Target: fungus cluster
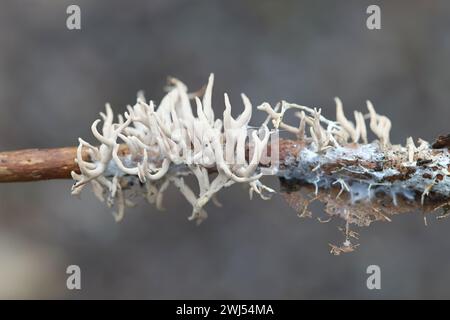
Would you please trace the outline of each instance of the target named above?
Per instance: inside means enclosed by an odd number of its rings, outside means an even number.
[[[412,137],[407,138],[405,146],[391,144],[390,137],[391,121],[385,116],[378,114],[371,103],[367,101],[368,113],[354,112],[355,119],[354,123],[346,118],[341,101],[336,97],[336,121],[331,121],[322,117],[321,110],[289,103],[283,101],[273,109],[267,103],[260,108],[267,112],[275,127],[280,127],[296,135],[298,147],[290,157],[285,157],[284,165],[278,172],[288,203],[298,211],[300,217],[311,217],[308,207],[311,202],[318,200],[325,204],[324,211],[331,217],[336,216],[344,219],[346,226],[344,230],[345,240],[342,246],[330,245],[333,255],[353,251],[356,246],[350,240],[357,234],[349,229],[349,225],[367,226],[374,221],[390,221],[389,216],[418,209],[425,213],[443,209],[444,213],[439,218],[446,216],[450,208],[450,151],[445,143],[435,143],[433,148],[426,140],[418,139],[417,147]],[[299,126],[292,126],[283,122],[283,114],[290,109],[300,110],[295,114],[300,120]],[[368,119],[370,130],[376,139],[369,143],[366,119]],[[446,141],[444,136],[439,141]]]
[[[207,216],[204,206],[223,188],[236,183],[248,183],[251,193],[256,192],[266,199],[264,192],[275,192],[260,182],[262,174],[258,166],[269,139],[271,132],[264,123],[258,130],[251,130],[249,123],[252,113],[252,105],[249,99],[242,93],[244,110],[236,119],[231,116],[231,105],[227,94],[224,95],[225,107],[222,119],[216,119],[211,103],[214,76],[210,75],[202,100],[198,96],[188,93],[187,88],[181,81],[172,78],[169,90],[158,106],[152,101],[147,102],[143,94],[139,92],[136,104],[128,107],[124,115],[119,115],[116,123],[110,106],[106,104],[106,113],[101,113],[102,120],[96,120],[91,127],[94,136],[100,144],[99,148],[80,138],[76,161],[80,167],[81,174],[73,172],[72,176],[76,181],[72,189],[72,194],[78,194],[87,183],[91,183],[95,193],[103,202],[106,196],[108,206],[117,205],[117,211],[114,215],[117,221],[123,217],[125,207],[133,204],[129,198],[124,196],[124,188],[137,181],[145,187],[145,196],[150,203],[155,203],[158,208],[162,208],[162,195],[170,183],[174,184],[194,208],[190,218],[200,222]],[[186,175],[193,175],[197,179],[199,190],[198,195],[183,181]],[[83,160],[83,151],[85,147],[89,151],[90,161]],[[120,153],[123,145],[128,147],[129,153],[125,156]],[[98,124],[103,120],[102,129],[98,131]],[[211,179],[213,170],[215,177]],[[190,100],[194,100],[193,107]]]
[[[328,189],[336,185],[340,186],[339,196],[345,191],[350,195],[351,203],[371,200],[380,193],[389,196],[394,205],[397,205],[398,196],[414,201],[418,200],[423,205],[427,196],[432,192],[434,197],[449,199],[450,183],[450,154],[448,148],[433,149],[428,142],[420,138],[416,147],[412,137],[407,138],[405,146],[390,144],[391,121],[385,116],[377,114],[371,102],[367,101],[368,114],[355,111],[355,124],[347,119],[343,111],[342,102],[336,97],[336,122],[321,117],[321,109],[311,109],[307,107],[281,101],[281,112],[277,113],[279,106],[272,110],[268,104],[259,107],[267,112],[275,125],[295,134],[302,146],[298,151],[292,164],[279,171],[279,176],[288,179],[296,179],[314,185],[316,195],[320,188]],[[303,110],[295,114],[301,119],[298,127],[290,126],[281,120],[285,111],[290,109]],[[369,126],[376,139],[368,143],[368,131],[364,120],[369,118]],[[306,134],[305,127],[309,127],[310,135]],[[305,116],[305,111],[310,114]]]
[[[346,239],[344,247],[333,247],[334,253],[351,251],[352,247],[349,238],[348,224],[367,225],[376,220],[389,220],[388,215],[419,207],[435,209],[448,205],[450,197],[450,156],[446,136],[432,146],[420,138],[416,145],[410,136],[404,146],[390,144],[391,120],[377,113],[371,103],[367,100],[367,113],[354,111],[354,122],[347,118],[341,101],[336,97],[336,121],[323,117],[321,110],[283,101],[272,107],[267,101],[256,107],[267,114],[266,120],[256,128],[249,125],[252,114],[252,103],[243,93],[244,111],[236,118],[232,118],[229,97],[224,95],[225,107],[222,118],[216,119],[212,104],[213,74],[202,95],[188,93],[187,87],[177,79],[172,79],[167,93],[158,105],[151,101],[146,101],[143,94],[139,92],[136,105],[127,107],[127,112],[115,118],[109,104],[100,118],[92,124],[92,132],[100,146],[89,144],[80,138],[77,157],[80,173],[71,172],[75,182],[72,194],[78,194],[87,183],[91,184],[96,195],[110,206],[116,205],[115,219],[120,220],[123,216],[125,207],[133,205],[131,198],[138,193],[161,209],[163,193],[172,182],[194,208],[189,219],[200,222],[207,217],[204,207],[211,200],[217,204],[216,195],[218,191],[235,183],[243,183],[249,185],[250,197],[255,191],[265,200],[275,191],[260,182],[265,166],[261,164],[267,154],[269,139],[282,130],[292,135],[289,144],[270,144],[270,155],[282,155],[269,174],[277,175],[285,182],[302,184],[312,188],[313,198],[328,202],[326,212],[332,216],[339,216],[346,221]],[[284,121],[284,115],[289,110],[294,110],[299,124],[294,126]],[[185,181],[186,176],[194,176],[199,184],[197,193]],[[90,160],[82,159],[86,149]],[[307,209],[303,207],[301,216],[306,216]],[[369,143],[371,133],[375,139]],[[325,191],[325,195],[320,196],[319,191]],[[133,184],[141,187],[131,188]]]

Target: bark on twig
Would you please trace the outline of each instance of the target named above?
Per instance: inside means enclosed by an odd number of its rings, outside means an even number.
[[[78,165],[74,161],[76,154],[77,147],[63,147],[65,148],[41,149],[30,149],[15,151],[0,152],[0,182],[18,182],[33,181],[55,179],[66,179],[71,178],[70,171],[79,171]],[[86,151],[82,155],[87,161],[89,157]]]

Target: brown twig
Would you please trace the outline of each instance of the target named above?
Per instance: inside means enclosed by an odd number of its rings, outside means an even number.
[[[66,179],[71,177],[71,171],[79,171],[78,166],[74,160],[76,156],[77,147],[63,147],[65,148],[43,149],[29,149],[16,151],[0,152],[0,182],[18,182],[33,181],[55,179]],[[82,156],[87,160],[89,157],[86,151]]]

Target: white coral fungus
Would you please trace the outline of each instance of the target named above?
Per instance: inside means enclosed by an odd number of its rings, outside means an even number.
[[[371,200],[380,193],[390,197],[394,206],[398,204],[398,196],[409,201],[417,201],[418,194],[422,205],[431,194],[436,198],[448,199],[450,187],[450,155],[447,148],[432,149],[426,141],[419,139],[417,147],[409,137],[405,146],[390,144],[391,121],[385,116],[377,114],[371,102],[367,101],[368,114],[354,112],[355,122],[348,120],[344,113],[342,102],[336,97],[336,121],[327,120],[322,114],[321,110],[282,101],[273,108],[266,101],[256,108],[267,113],[267,118],[256,131],[249,124],[252,114],[252,103],[243,93],[244,110],[236,119],[231,116],[231,106],[228,96],[224,95],[225,108],[222,119],[216,119],[212,103],[213,75],[211,75],[201,100],[197,95],[188,93],[187,87],[177,79],[171,79],[169,90],[158,106],[152,101],[147,102],[142,93],[138,94],[137,102],[114,122],[113,112],[107,103],[105,113],[92,124],[92,132],[101,145],[97,147],[79,139],[77,159],[81,174],[71,173],[76,182],[72,189],[72,194],[78,194],[86,183],[91,183],[96,195],[110,206],[116,205],[118,209],[115,218],[119,221],[123,216],[125,207],[132,205],[131,195],[124,196],[125,191],[143,193],[148,201],[162,209],[162,194],[172,182],[194,208],[189,219],[201,222],[207,215],[204,206],[211,200],[218,205],[215,195],[218,191],[235,183],[243,183],[249,186],[251,196],[255,192],[266,200],[273,191],[259,180],[264,173],[304,181],[314,186],[316,197],[320,189],[329,189],[334,186],[341,186],[337,198],[345,192],[350,196],[351,205]],[[295,147],[298,151],[291,156],[289,150],[283,150],[283,167],[278,170],[278,139],[274,139],[279,128],[296,136]],[[289,125],[282,120],[287,110],[297,110],[298,126]],[[198,193],[194,192],[185,181],[187,175],[194,176],[198,183]],[[271,137],[271,170],[267,170],[266,150]],[[377,139],[369,144],[365,119],[369,119],[369,128]],[[335,211],[347,219],[351,216],[344,209]],[[88,151],[90,161],[83,160],[84,150]],[[129,188],[133,184],[139,184],[145,188]],[[100,133],[97,126],[103,119],[103,124]],[[269,121],[275,129],[268,130]],[[127,153],[120,151],[126,147]]]
[[[143,94],[139,92],[136,105],[127,107],[128,111],[115,122],[113,113],[110,106],[106,104],[106,113],[101,113],[102,120],[98,119],[92,125],[92,133],[101,145],[99,147],[89,144],[80,138],[77,159],[81,174],[72,172],[72,176],[76,181],[72,189],[72,194],[79,194],[85,184],[90,182],[96,195],[103,201],[106,194],[108,206],[117,205],[117,211],[114,215],[117,221],[122,219],[125,207],[133,204],[124,194],[124,188],[137,181],[145,187],[145,196],[150,203],[154,203],[158,208],[162,208],[162,195],[170,183],[174,184],[193,207],[191,218],[200,223],[207,216],[204,206],[211,199],[215,200],[215,196],[218,191],[235,183],[247,183],[250,188],[250,195],[255,192],[265,199],[269,198],[263,192],[275,192],[258,181],[262,175],[258,166],[265,151],[271,132],[264,123],[258,130],[250,130],[249,122],[252,114],[252,106],[250,100],[242,93],[244,110],[236,119],[231,116],[231,105],[227,95],[224,95],[225,107],[223,119],[216,119],[212,105],[212,91],[215,77],[211,74],[202,99],[188,92],[186,86],[178,79],[171,79],[170,89],[157,107],[153,101],[146,102]],[[184,181],[186,175],[192,175],[197,179],[199,190],[197,195]],[[88,150],[90,161],[83,160],[83,148]],[[121,145],[126,145],[129,151],[127,155],[121,155]],[[97,126],[103,119],[103,124],[100,132]],[[217,173],[211,182],[211,171]],[[192,96],[195,100],[194,108],[191,104]],[[246,158],[246,152],[251,154]]]

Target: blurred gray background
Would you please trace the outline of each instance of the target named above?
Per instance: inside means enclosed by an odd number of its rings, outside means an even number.
[[[265,101],[274,103],[282,99],[312,106],[321,106],[325,115],[334,116],[333,96],[340,96],[348,113],[355,109],[365,109],[365,99],[371,99],[379,111],[393,119],[392,141],[402,144],[409,135],[430,140],[449,130],[450,106],[450,2],[445,0],[423,1],[404,0],[388,1],[268,1],[264,0],[220,1],[157,0],[153,1],[86,1],[2,0],[0,4],[0,150],[77,145],[78,136],[94,142],[89,127],[107,102],[111,102],[115,111],[122,112],[127,104],[135,101],[136,92],[142,88],[150,99],[160,100],[167,76],[177,76],[195,90],[205,83],[210,72],[216,75],[214,102],[217,115],[223,111],[222,92],[229,92],[236,112],[242,107],[238,94],[245,92],[255,104]],[[237,185],[219,195],[224,208],[208,207],[210,216],[200,227],[186,220],[191,210],[184,198],[172,189],[166,194],[166,212],[158,212],[144,201],[136,208],[129,209],[123,222],[116,224],[108,209],[86,189],[80,200],[70,195],[71,180],[32,183],[0,185],[0,298],[266,298],[287,299],[322,298],[450,298],[450,221],[438,222],[431,217],[426,228],[419,213],[395,217],[392,223],[378,223],[361,231],[361,245],[355,253],[336,257],[329,254],[328,244],[343,240],[338,228],[342,221],[320,224],[314,219],[301,220],[278,194],[270,201],[248,200],[247,191]],[[371,4],[380,4],[382,12],[382,30],[372,32],[366,28],[366,7]],[[73,3],[80,5],[82,12],[82,31],[66,30],[66,7]],[[369,291],[366,287],[366,267],[372,264],[380,265],[382,273],[382,291]],[[66,290],[66,266],[76,264],[82,268],[82,291]],[[265,179],[268,184],[277,186],[277,179]],[[263,117],[256,114],[254,124]]]

